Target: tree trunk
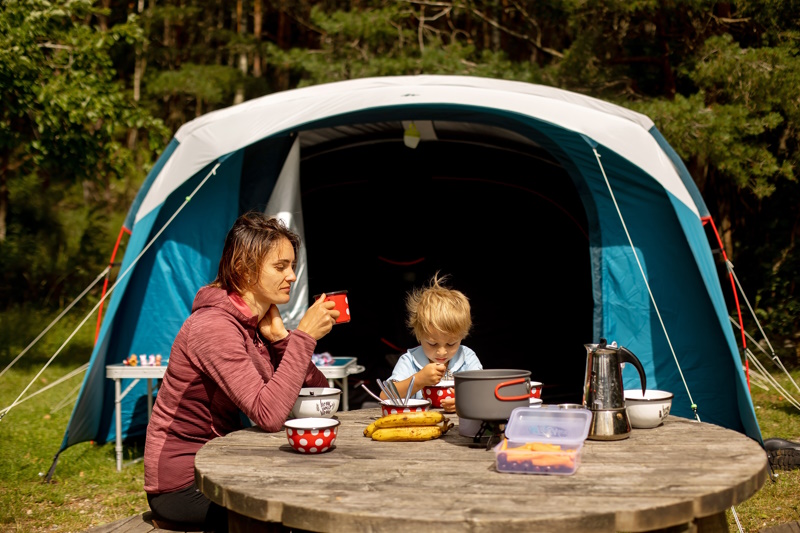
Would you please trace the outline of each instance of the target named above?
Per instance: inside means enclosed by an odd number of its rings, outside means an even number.
[[[277,46],[282,50],[286,50],[290,48],[292,43],[290,41],[288,29],[289,23],[287,13],[287,9],[285,0],[280,0],[278,7],[278,20],[276,42]]]
[[[7,156],[3,154],[0,158],[0,242],[4,242],[6,240],[7,232],[7,221],[9,197],[7,182]]]
[[[171,25],[169,17],[165,16],[163,22],[163,46],[165,50],[171,50],[173,47]],[[169,66],[173,67],[174,65],[172,60],[168,60]]]
[[[100,31],[104,33],[108,31],[108,16],[104,14],[100,14],[98,17],[98,22]],[[110,0],[102,0],[102,8],[105,10],[110,10]]]
[[[225,23],[226,13],[226,9],[223,2],[219,2],[218,7],[216,28],[219,33],[224,29]],[[215,49],[215,65],[224,65],[224,59],[222,53],[222,47],[218,45]]]
[[[242,103],[245,99],[244,82],[244,78],[247,74],[248,68],[247,55],[245,51],[241,49],[238,60],[239,68],[244,75],[242,80],[237,85],[234,98],[234,105]],[[242,36],[246,35],[246,31],[247,27],[246,20],[243,15],[243,0],[237,0],[236,7],[236,21],[237,33]]]
[[[669,45],[670,37],[669,35],[670,31],[667,13],[664,12],[666,8],[662,5],[657,10],[655,19],[658,44],[661,53],[660,64],[661,62],[663,94],[672,101],[675,97],[676,91],[676,82],[674,72],[672,68],[670,54],[671,53]]]
[[[253,76],[259,79],[262,75],[262,60],[260,50],[262,27],[262,0],[254,0],[254,24],[253,33],[256,45],[253,56]]]
[[[136,104],[141,101],[141,84],[146,64],[146,56],[148,39],[145,39],[141,44],[136,46],[135,53],[133,85],[133,99]],[[130,150],[134,150],[138,136],[138,129],[134,127],[129,130],[128,135],[127,145]],[[144,0],[138,0],[137,12],[140,18],[144,10],[145,4]],[[151,8],[155,1],[151,0]],[[147,28],[145,28],[145,34],[148,34]]]

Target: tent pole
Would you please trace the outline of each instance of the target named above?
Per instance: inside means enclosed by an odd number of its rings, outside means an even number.
[[[742,358],[744,362],[748,388],[751,391],[749,366],[749,362],[746,356],[746,351],[747,347],[740,304],[732,272],[729,270],[729,275],[740,327],[742,342]],[[703,224],[710,223],[715,235],[719,247],[726,265],[731,264],[728,259],[719,234],[715,224],[711,216],[702,216],[701,220]]]
[[[120,244],[123,233],[125,232],[129,234],[132,232],[123,225],[120,230],[117,240],[112,252],[109,264],[109,268],[106,274],[101,296],[101,304],[98,311],[95,339],[95,345],[99,336],[100,327],[102,322],[102,317],[104,297],[106,293],[108,285],[110,270],[115,265],[114,260]]]
[[[50,483],[53,475],[60,455],[60,451],[56,453],[53,459],[53,462],[46,476],[45,477],[44,482],[49,483]]]

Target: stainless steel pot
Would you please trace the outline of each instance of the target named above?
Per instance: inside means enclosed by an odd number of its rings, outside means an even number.
[[[531,390],[530,371],[513,369],[486,369],[457,372],[454,375],[454,382],[456,410],[457,415],[464,418],[488,421],[507,421],[513,409],[519,407],[526,407],[530,405]]]

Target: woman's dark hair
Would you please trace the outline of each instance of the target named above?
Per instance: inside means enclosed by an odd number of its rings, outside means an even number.
[[[250,286],[258,282],[263,261],[267,255],[282,238],[290,242],[297,257],[301,238],[278,218],[253,211],[240,215],[227,234],[216,278],[210,285],[241,294]]]

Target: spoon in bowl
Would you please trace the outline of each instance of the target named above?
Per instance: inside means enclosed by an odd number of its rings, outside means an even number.
[[[411,380],[408,387],[404,400],[403,405],[406,406],[408,405],[408,401],[411,395],[411,392],[413,388],[415,377],[416,376],[412,376]]]
[[[387,383],[387,387],[391,390],[393,394],[395,399],[396,405],[405,405],[403,401],[394,381],[388,379]]]
[[[379,403],[383,401],[380,397],[376,395],[370,390],[362,383],[361,386],[368,394],[379,402]]]
[[[390,389],[388,380],[386,381],[381,381],[380,379],[376,379],[376,382],[381,389],[390,401],[391,400],[393,405],[400,405],[400,400],[394,395]]]

